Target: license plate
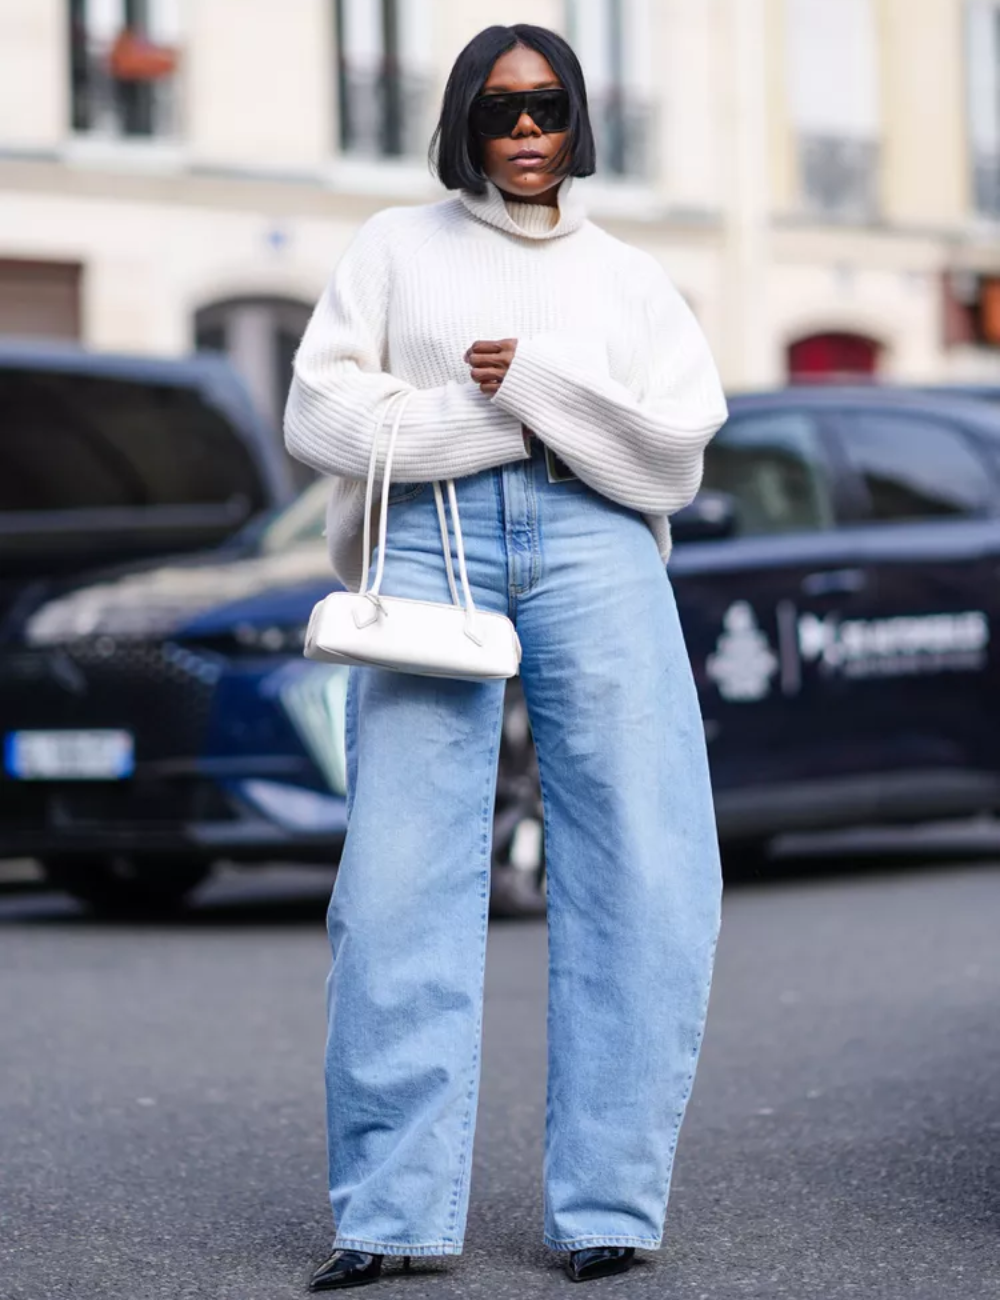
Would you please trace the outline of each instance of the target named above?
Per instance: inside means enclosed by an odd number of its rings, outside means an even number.
[[[134,771],[134,741],[130,732],[115,730],[90,730],[86,731],[24,731],[9,733],[5,740],[5,768],[10,776],[23,780],[117,780],[129,777]]]

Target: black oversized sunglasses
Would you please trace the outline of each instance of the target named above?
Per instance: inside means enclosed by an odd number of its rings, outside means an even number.
[[[500,138],[512,135],[522,115],[527,113],[541,132],[548,134],[566,131],[569,127],[570,107],[568,92],[563,87],[517,93],[482,94],[473,103],[470,114],[470,126],[475,133],[486,138]]]

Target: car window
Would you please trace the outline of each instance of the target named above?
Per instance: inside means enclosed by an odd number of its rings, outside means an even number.
[[[707,447],[703,488],[728,493],[736,500],[737,536],[751,536],[822,529],[833,526],[834,511],[820,433],[815,418],[806,411],[782,410],[733,416]]]
[[[195,387],[58,371],[2,369],[0,373],[0,511],[33,512],[156,506],[212,505],[244,498],[248,508],[262,505],[259,470],[229,421]]]
[[[989,507],[990,483],[987,468],[958,428],[942,421],[895,412],[862,411],[845,415],[841,427],[841,440],[849,462],[863,481],[869,502],[869,516],[879,521],[900,522],[934,518],[980,514]]]

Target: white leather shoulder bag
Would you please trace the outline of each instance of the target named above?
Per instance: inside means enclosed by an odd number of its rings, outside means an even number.
[[[450,540],[441,487],[436,480],[433,485],[452,604],[380,595],[385,563],[391,466],[403,414],[410,395],[403,393],[386,404],[374,436],[368,472],[363,543],[364,571],[359,592],[334,592],[315,605],[309,622],[304,651],[306,658],[327,662],[375,667],[420,675],[478,680],[508,679],[518,673],[522,648],[512,621],[503,614],[479,610],[474,604],[468,579],[454,480],[446,480],[465,606],[459,599],[451,557]],[[367,588],[371,535],[371,517],[379,439],[386,415],[396,402],[383,479],[379,531],[379,555],[371,590]]]

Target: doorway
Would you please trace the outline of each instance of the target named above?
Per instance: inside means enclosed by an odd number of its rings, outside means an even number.
[[[791,383],[872,380],[877,375],[882,347],[875,339],[858,334],[843,332],[829,332],[806,336],[790,344],[787,353],[788,376]]]

